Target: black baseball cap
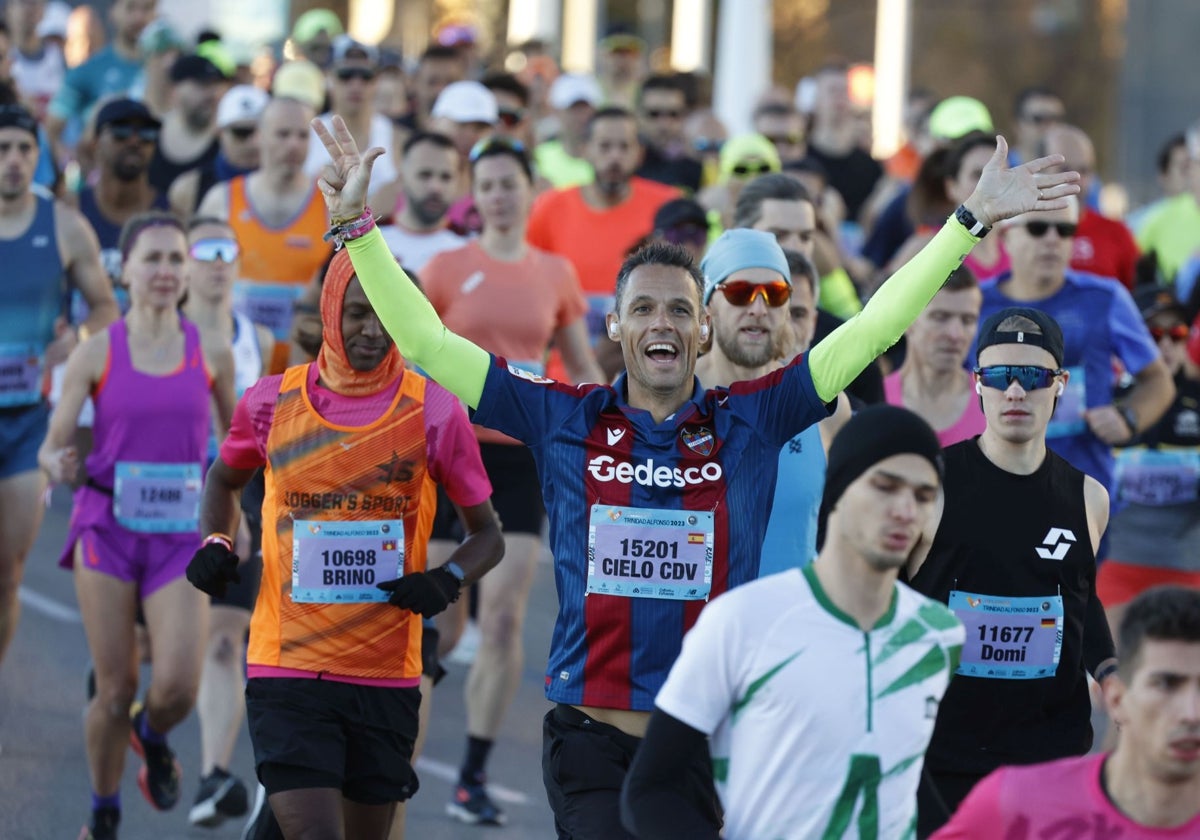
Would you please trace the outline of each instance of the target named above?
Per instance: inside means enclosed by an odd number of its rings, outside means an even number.
[[[170,82],[175,83],[186,81],[195,81],[201,83],[208,83],[226,80],[224,73],[210,60],[202,56],[194,54],[181,55],[172,65],[169,72]]]
[[[1010,344],[1024,344],[1039,347],[1046,350],[1053,356],[1058,367],[1062,367],[1064,355],[1064,341],[1061,328],[1053,318],[1041,310],[1029,307],[1009,307],[999,311],[988,317],[980,328],[976,354],[977,361],[983,350],[991,345]],[[1000,325],[1006,320],[1016,316],[1024,317],[1039,326],[1040,334],[1019,330],[999,330]]]
[[[1160,314],[1172,314],[1178,316],[1185,324],[1189,321],[1185,308],[1169,289],[1155,285],[1145,285],[1135,290],[1134,300],[1143,319],[1147,321]]]
[[[703,227],[708,227],[708,220],[704,208],[694,200],[686,198],[678,198],[667,202],[660,207],[654,217],[653,228],[657,231],[662,231],[688,224],[693,224]]]
[[[106,126],[113,123],[139,123],[157,128],[161,128],[161,123],[149,110],[144,103],[126,98],[111,99],[101,107],[95,116],[95,130],[97,134]]]

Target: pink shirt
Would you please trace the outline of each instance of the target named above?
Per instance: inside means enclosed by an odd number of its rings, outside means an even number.
[[[970,398],[962,414],[954,424],[945,429],[935,431],[943,448],[962,441],[970,439],[982,433],[986,426],[986,419],[982,412],[978,400]],[[885,401],[891,405],[905,407],[903,400],[903,391],[900,371],[895,371],[884,379]]]
[[[1120,812],[1105,795],[1099,780],[1105,754],[1076,757],[1023,767],[1003,767],[979,782],[962,803],[950,822],[933,835],[932,840],[1031,840],[1043,838],[1062,840],[1102,838],[1116,840],[1180,840],[1200,837],[1200,813],[1184,825],[1171,829],[1146,827],[1135,822]]]

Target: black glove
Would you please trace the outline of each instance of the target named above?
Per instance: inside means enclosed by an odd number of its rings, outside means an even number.
[[[211,596],[221,597],[225,595],[227,582],[241,582],[238,570],[239,558],[221,543],[211,542],[201,547],[194,555],[187,567],[186,577],[193,586]]]
[[[440,567],[429,571],[409,574],[400,578],[376,584],[378,589],[392,593],[387,602],[394,606],[414,612],[425,618],[431,617],[443,611],[451,603],[457,600],[460,590],[460,582],[454,575],[445,569]]]

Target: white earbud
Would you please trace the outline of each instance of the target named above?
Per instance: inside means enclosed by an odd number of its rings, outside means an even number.
[[[975,387],[975,391],[978,395],[982,395],[982,383],[976,380]]]
[[[1060,382],[1057,387],[1057,395],[1062,396],[1064,392],[1065,388],[1064,384]]]
[[[609,336],[614,339],[619,338],[619,330],[618,326],[614,324],[609,326]]]
[[[700,327],[700,331],[699,333],[701,340],[707,340],[709,333],[709,328],[707,324],[701,324]]]

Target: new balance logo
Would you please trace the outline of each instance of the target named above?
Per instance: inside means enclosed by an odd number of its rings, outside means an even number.
[[[623,437],[625,433],[626,429],[619,429],[607,428],[607,442],[609,446],[615,446]]]
[[[1036,548],[1037,554],[1043,559],[1060,561],[1065,557],[1071,546],[1076,540],[1076,536],[1069,529],[1051,528],[1043,541],[1043,545]]]

